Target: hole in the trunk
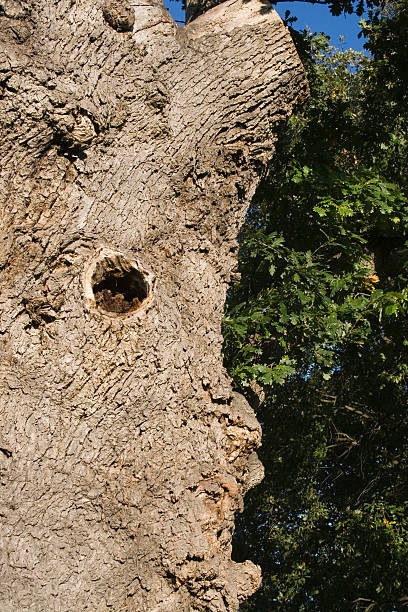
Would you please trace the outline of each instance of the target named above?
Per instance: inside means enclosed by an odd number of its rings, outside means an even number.
[[[113,273],[108,275],[99,283],[93,286],[96,305],[106,311],[118,313],[125,313],[139,308],[143,301],[147,296],[147,288],[144,282],[143,277],[137,270],[132,270],[121,275]]]
[[[90,282],[93,300],[98,310],[108,313],[126,314],[140,309],[150,295],[151,289],[151,283],[148,274],[141,270],[137,263],[128,259],[119,253],[105,250],[92,266],[90,277]]]

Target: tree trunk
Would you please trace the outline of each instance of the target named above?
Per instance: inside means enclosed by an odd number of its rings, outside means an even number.
[[[272,157],[278,126],[307,91],[304,73],[288,33],[274,10],[263,0],[229,0],[184,27],[177,27],[162,5],[153,1],[45,0],[1,0],[0,9],[1,54],[0,58],[2,183],[0,354],[1,358],[0,507],[1,560],[0,607],[1,611],[164,611],[233,610],[260,585],[260,570],[249,561],[240,565],[231,561],[231,533],[245,490],[259,480],[261,471],[254,450],[260,444],[260,427],[244,398],[233,391],[222,365],[220,324],[230,273],[236,263],[236,236],[265,163]]]

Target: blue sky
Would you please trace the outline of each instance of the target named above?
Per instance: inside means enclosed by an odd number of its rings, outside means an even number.
[[[283,17],[286,10],[290,10],[291,14],[298,17],[298,21],[293,25],[298,29],[302,29],[308,26],[312,31],[319,32],[323,32],[331,37],[331,43],[342,48],[352,48],[361,51],[364,43],[364,38],[357,39],[359,30],[358,23],[360,18],[355,15],[342,15],[338,17],[333,17],[330,13],[328,7],[324,5],[312,4],[302,1],[298,2],[294,2],[279,2],[276,6],[278,13]],[[165,0],[165,4],[174,18],[181,22],[184,18],[184,13],[181,8],[181,1],[175,0]],[[340,36],[344,36],[344,42],[340,43]]]
[[[364,38],[358,38],[358,34],[360,30],[358,24],[361,18],[354,14],[350,15],[341,15],[337,17],[333,17],[326,5],[312,4],[305,2],[280,2],[275,6],[278,12],[283,18],[286,10],[290,10],[291,14],[299,19],[293,24],[296,29],[304,29],[307,25],[313,32],[323,32],[331,37],[331,43],[336,46],[347,49],[352,48],[356,50],[363,50]],[[340,36],[344,36],[344,41],[340,43]]]

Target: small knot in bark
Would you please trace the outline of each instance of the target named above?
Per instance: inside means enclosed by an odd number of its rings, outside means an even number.
[[[29,14],[29,10],[27,6],[24,6],[24,3],[19,0],[3,0],[0,4],[0,16],[4,16],[13,19],[23,19]]]
[[[132,30],[135,20],[134,10],[131,8],[125,0],[105,0],[102,9],[104,18],[110,26],[119,32],[124,32]]]
[[[96,131],[94,125],[92,121],[87,115],[83,114],[79,114],[76,118],[74,127],[72,131],[71,136],[74,142],[78,145],[83,147],[91,142],[96,135]]]

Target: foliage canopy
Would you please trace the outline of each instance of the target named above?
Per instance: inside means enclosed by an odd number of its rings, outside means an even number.
[[[289,121],[273,164],[255,198],[241,235],[240,282],[231,288],[224,321],[225,359],[237,387],[256,402],[265,434],[260,456],[266,468],[266,480],[247,497],[245,514],[239,518],[235,546],[236,559],[252,558],[263,567],[264,586],[241,610],[399,610],[408,605],[408,421],[407,408],[408,355],[407,316],[408,307],[407,62],[406,42],[408,5],[405,0],[385,4],[379,14],[363,24],[371,59],[354,51],[341,52],[330,46],[324,35],[296,34],[296,41],[309,75],[311,101]]]

